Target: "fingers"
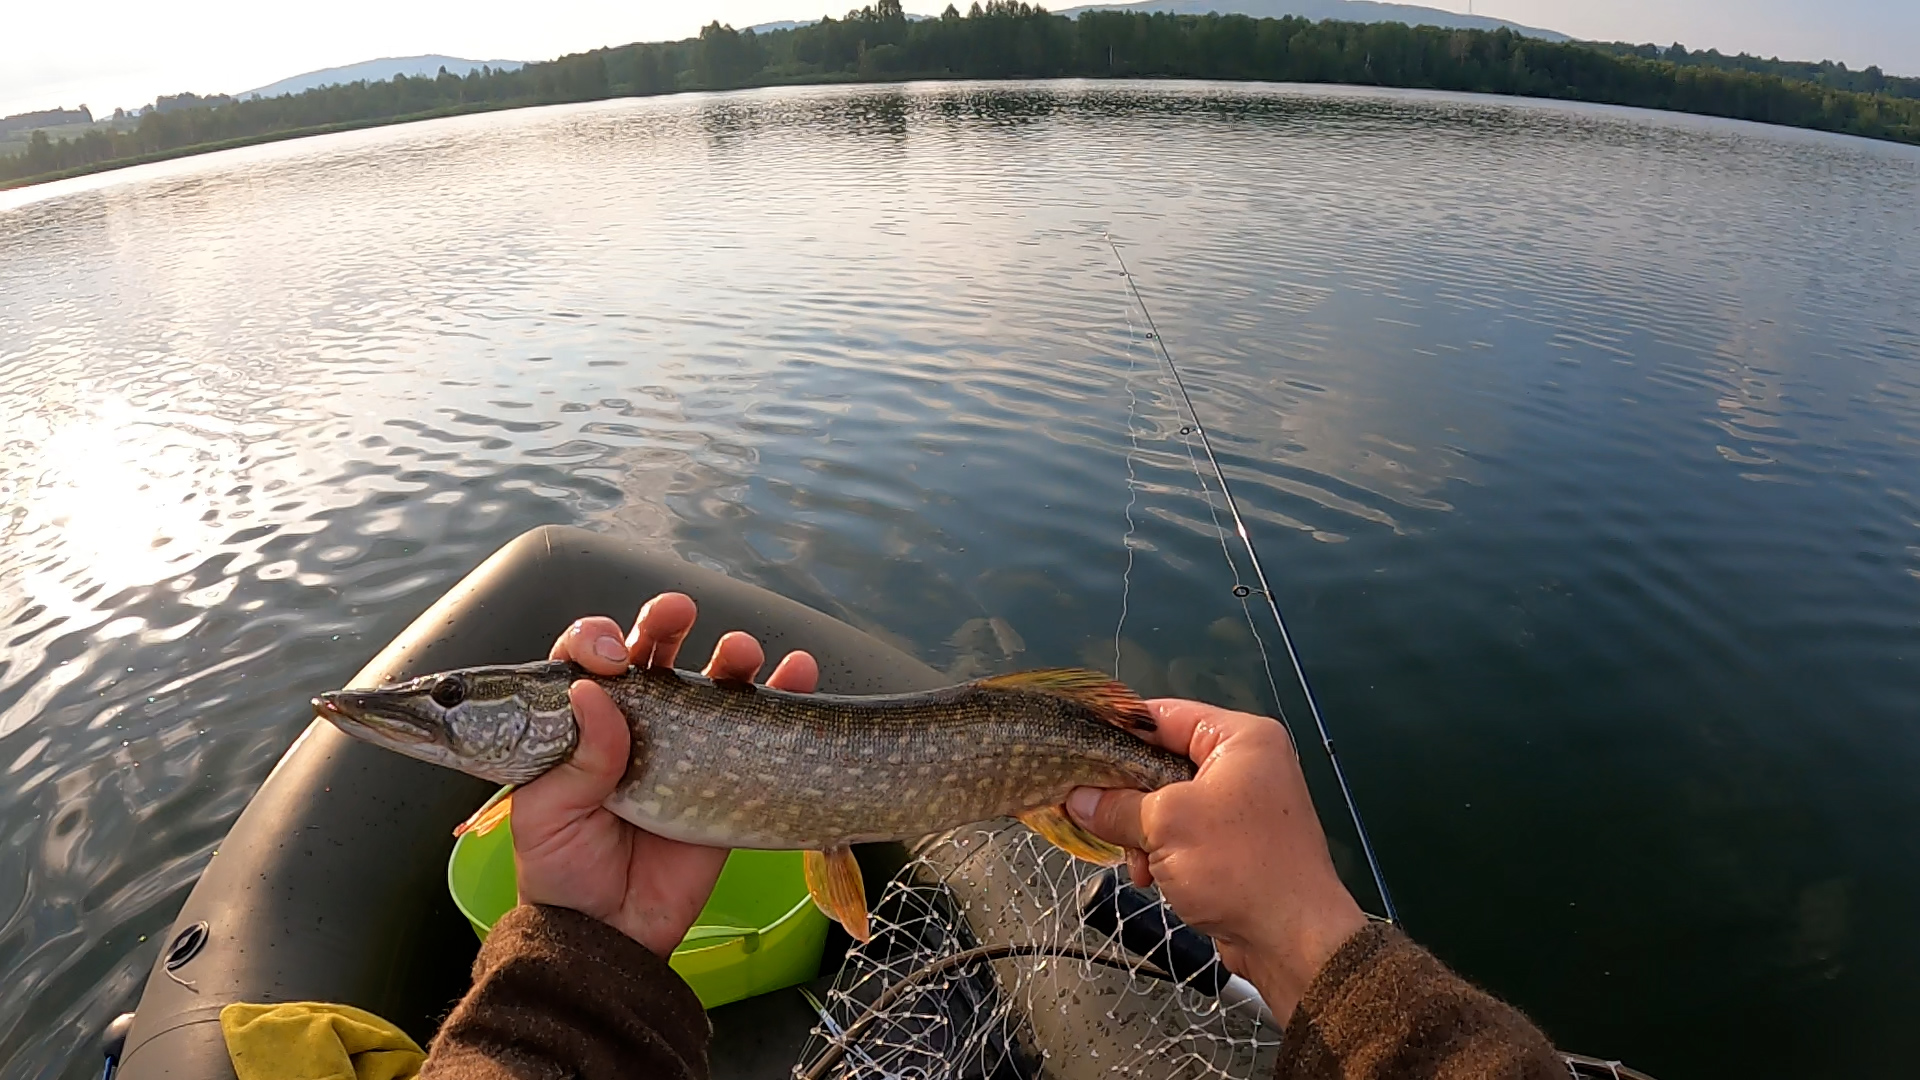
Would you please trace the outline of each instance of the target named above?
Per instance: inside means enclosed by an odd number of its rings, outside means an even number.
[[[1103,840],[1133,850],[1147,850],[1141,811],[1146,794],[1136,790],[1079,787],[1071,792],[1066,803],[1069,816]]]
[[[628,668],[628,650],[619,628],[612,619],[602,616],[593,616],[576,620],[555,642],[549,654],[550,659],[574,662],[597,674],[611,676],[623,673]]]
[[[713,656],[704,673],[717,680],[752,681],[764,663],[764,651],[755,638],[744,632],[734,631],[724,635],[716,644]],[[811,693],[817,688],[818,667],[813,657],[806,652],[796,651],[784,657],[766,684],[771,687],[792,692]]]
[[[1274,728],[1285,734],[1284,726],[1271,718],[1222,708],[1199,701],[1171,698],[1149,700],[1145,703],[1156,720],[1156,731],[1142,734],[1142,738],[1201,763],[1225,740],[1237,734]]]
[[[628,768],[631,738],[626,718],[601,687],[587,679],[573,682],[568,693],[579,733],[576,748],[568,758],[520,790],[515,797],[517,807],[516,820],[524,824],[529,816],[561,825],[597,808],[611,795]]]
[[[1176,754],[1186,755],[1196,725],[1200,717],[1210,711],[1218,711],[1213,707],[1201,702],[1174,698],[1150,699],[1145,703],[1156,724],[1155,731],[1139,733],[1142,738]]]
[[[633,663],[642,666],[671,667],[681,646],[694,623],[697,611],[694,601],[684,594],[671,592],[658,595],[642,606],[632,632],[627,639],[628,653]]]
[[[601,676],[622,674],[631,663],[647,666],[672,666],[694,623],[698,610],[690,597],[680,593],[662,593],[642,606],[631,633],[622,639],[616,623],[600,615],[577,620],[555,641],[549,659],[572,661]],[[716,680],[752,681],[765,662],[764,650],[750,634],[736,631],[722,636],[704,673]],[[793,692],[812,693],[818,686],[818,664],[809,653],[796,651],[785,656],[768,680],[768,686]]]
[[[704,673],[717,680],[752,681],[764,663],[764,650],[755,638],[744,632],[734,631],[722,636],[716,644],[713,656]],[[792,692],[811,693],[816,689],[818,680],[818,663],[807,652],[795,651],[783,658],[766,684],[771,687]]]
[[[1146,888],[1154,883],[1148,855],[1143,851],[1136,849],[1127,849],[1129,875],[1133,885],[1140,888]]]
[[[716,642],[713,654],[703,673],[716,680],[750,682],[756,676],[764,661],[764,651],[754,637],[741,631],[729,631]]]
[[[812,693],[817,689],[819,673],[817,661],[806,651],[794,651],[783,658],[767,681],[767,685],[773,688],[798,693]]]

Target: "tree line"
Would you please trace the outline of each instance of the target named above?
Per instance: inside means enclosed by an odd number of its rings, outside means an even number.
[[[1920,98],[1906,96],[1909,82],[1874,73],[1882,89],[1861,89],[1831,66],[1817,79],[1793,74],[1787,63],[1642,47],[1546,42],[1510,32],[1238,16],[1089,12],[1071,21],[1019,0],[975,2],[965,14],[950,4],[937,19],[907,19],[898,0],[879,0],[842,18],[759,35],[713,22],[696,39],[601,49],[506,71],[486,70],[316,88],[297,95],[148,111],[133,130],[56,141],[37,131],[24,153],[0,159],[0,183],[23,182],[252,142],[461,112],[693,90],[814,82],[935,78],[1158,77],[1334,83],[1506,94],[1654,108],[1804,127],[1920,145]]]
[[[1767,59],[1745,54],[1726,56],[1713,49],[1690,51],[1678,43],[1664,48],[1650,44],[1596,43],[1589,46],[1614,55],[1630,55],[1649,60],[1664,60],[1682,66],[1699,66],[1775,75],[1791,80],[1809,82],[1826,88],[1907,98],[1920,99],[1920,78],[1888,76],[1876,65],[1853,71],[1844,63],[1823,60],[1816,62]]]

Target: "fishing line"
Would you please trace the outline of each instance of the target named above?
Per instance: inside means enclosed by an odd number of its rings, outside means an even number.
[[[1129,611],[1131,577],[1134,561],[1133,539],[1136,529],[1133,512],[1138,500],[1138,484],[1135,467],[1135,460],[1140,450],[1138,431],[1135,422],[1138,399],[1134,382],[1137,357],[1133,345],[1134,335],[1130,309],[1128,309],[1128,370],[1126,384],[1129,397],[1127,421],[1130,450],[1126,457],[1128,500],[1123,512],[1127,527],[1122,539],[1125,560],[1122,576],[1122,592],[1119,617],[1114,636],[1114,679],[1122,682],[1122,633]]]
[[[1283,724],[1291,732],[1279,694],[1277,680],[1265,641],[1247,599],[1253,590],[1242,582],[1238,561],[1233,556],[1211,486],[1195,455],[1191,439],[1187,438],[1197,425],[1183,425],[1180,430],[1181,442],[1213,525],[1225,562],[1233,579],[1232,593],[1239,601],[1248,630],[1256,645],[1256,653],[1260,658],[1265,678]],[[1138,448],[1138,440],[1133,428],[1138,398],[1133,386],[1135,334],[1132,318],[1132,306],[1127,305],[1129,369],[1128,376],[1129,405],[1128,422],[1132,447],[1127,458],[1130,479],[1133,474]],[[1128,613],[1132,554],[1129,549],[1127,565],[1123,578],[1121,613],[1116,629],[1116,641],[1120,636]],[[1129,536],[1132,530],[1132,521],[1129,515]],[[1134,498],[1130,494],[1129,509]]]
[[[1232,591],[1245,607],[1252,592],[1260,593],[1289,659],[1356,834],[1388,922],[1400,922],[1377,857],[1328,728],[1235,497],[1177,363],[1158,328],[1138,284],[1110,234],[1103,236],[1139,309],[1191,423],[1180,431],[1191,460],[1193,456],[1191,436],[1197,435],[1259,587],[1251,588],[1240,580],[1238,566],[1228,553],[1228,562],[1236,580]],[[1193,462],[1225,552],[1225,533],[1195,458]],[[1255,638],[1272,686],[1272,669],[1256,628]],[[1285,724],[1285,711],[1274,687],[1275,703]],[[1132,459],[1129,455],[1129,488],[1133,489]],[[1130,412],[1129,423],[1130,437],[1133,428]],[[1116,631],[1116,668],[1118,660]]]

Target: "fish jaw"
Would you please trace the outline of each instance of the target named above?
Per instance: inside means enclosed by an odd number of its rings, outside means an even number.
[[[312,700],[315,713],[351,736],[416,759],[502,784],[521,784],[533,780],[571,754],[579,734],[565,690],[575,670],[566,665],[545,663],[512,667],[473,668],[424,677],[377,689],[348,689],[321,694]]]
[[[329,722],[351,737],[432,764],[467,772],[467,765],[447,742],[445,730],[439,723],[408,708],[405,698],[390,691],[349,689],[324,693],[314,697],[311,702],[316,716]]]

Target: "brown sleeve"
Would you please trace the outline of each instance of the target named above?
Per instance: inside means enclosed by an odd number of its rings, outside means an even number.
[[[693,991],[661,958],[607,924],[566,908],[522,905],[501,918],[480,951],[473,970],[473,985],[432,1040],[421,1080],[615,1080],[708,1080],[709,1023]]]
[[[1277,1080],[1569,1080],[1569,1068],[1542,1032],[1517,1011],[1464,981],[1394,927],[1372,923],[1344,943],[1309,986],[1284,1033],[1276,1073]]]

